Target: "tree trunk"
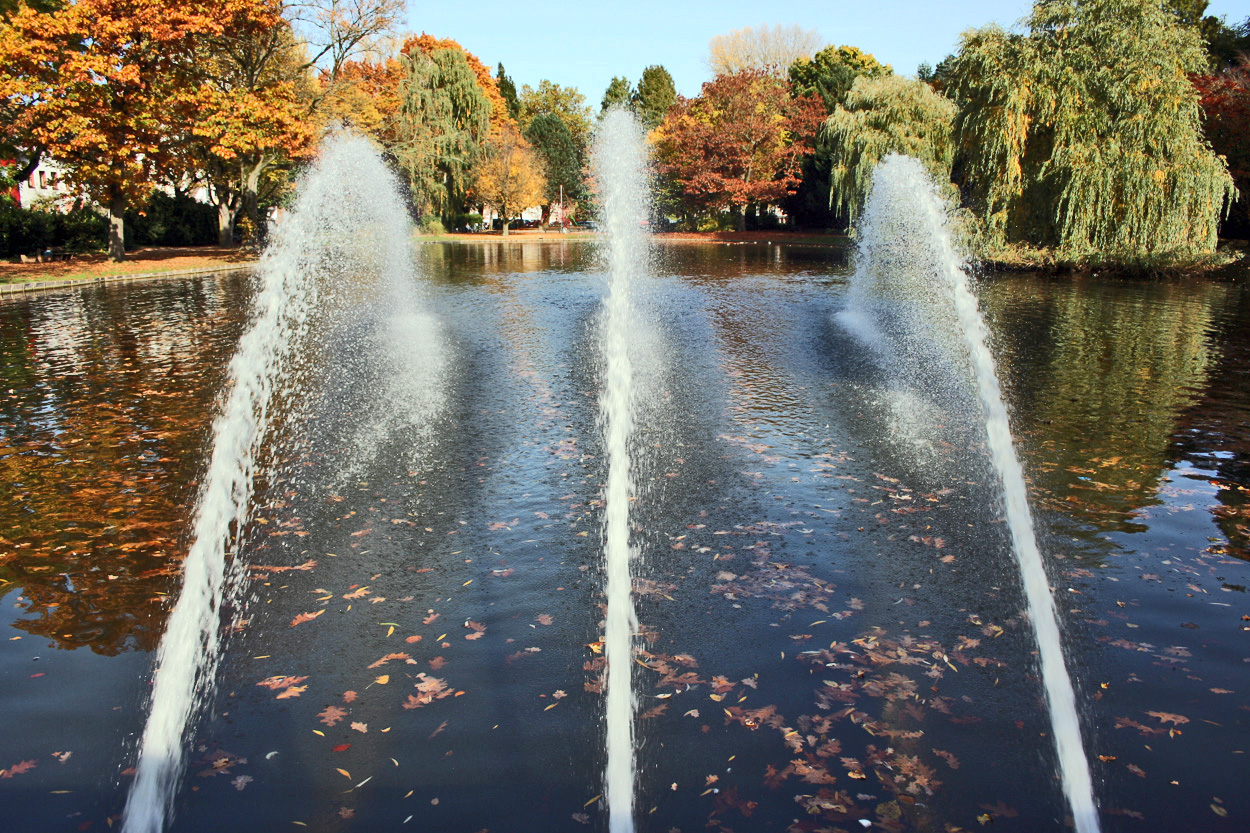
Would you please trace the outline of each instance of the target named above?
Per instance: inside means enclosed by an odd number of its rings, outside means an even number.
[[[736,205],[735,210],[736,216],[735,220],[736,224],[736,230],[740,232],[745,232],[745,222],[746,218],[745,213],[746,208],[745,205]]]
[[[261,235],[259,212],[259,187],[261,176],[268,162],[263,156],[251,166],[243,180],[242,206],[244,215],[248,222],[248,229],[251,239],[243,241],[247,243],[259,243]]]
[[[230,247],[234,245],[233,237],[234,227],[234,213],[228,201],[222,201],[217,206],[218,234],[218,245],[222,247]]]
[[[509,230],[510,220],[507,215],[506,206],[501,209],[502,225],[502,236],[508,236]]]
[[[109,259],[115,262],[122,262],[125,258],[124,215],[126,202],[125,196],[119,190],[111,195],[108,215],[109,221],[107,252]]]

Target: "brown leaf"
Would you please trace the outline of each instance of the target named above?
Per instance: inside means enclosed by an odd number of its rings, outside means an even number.
[[[25,760],[20,762],[0,771],[0,777],[5,779],[13,777],[15,775],[22,774],[37,766],[37,760]]]
[[[1165,723],[1170,722],[1176,725],[1181,725],[1190,722],[1188,717],[1177,714],[1155,711],[1148,711],[1145,713]]]
[[[373,669],[381,666],[392,660],[411,660],[411,656],[407,653],[403,652],[395,652],[384,656],[367,666],[368,669]]]
[[[348,711],[333,705],[327,707],[321,712],[317,716],[324,725],[333,726],[344,719],[348,715]]]
[[[290,623],[290,627],[294,627],[300,624],[314,620],[325,612],[325,608],[322,609],[315,612],[298,614]]]

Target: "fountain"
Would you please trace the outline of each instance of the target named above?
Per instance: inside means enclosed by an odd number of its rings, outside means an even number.
[[[635,772],[634,731],[635,697],[632,684],[633,634],[638,624],[633,601],[630,562],[636,555],[630,540],[630,501],[635,489],[632,477],[630,447],[634,431],[633,368],[629,334],[635,327],[631,286],[646,258],[647,243],[643,223],[647,218],[646,149],[641,129],[632,115],[621,109],[607,113],[599,127],[594,150],[594,170],[599,189],[608,246],[606,254],[609,280],[600,350],[605,375],[600,401],[600,420],[608,464],[603,532],[607,609],[603,640],[606,663],[606,731],[607,761],[604,778],[610,830],[614,833],[633,831]]]
[[[845,309],[838,319],[894,371],[904,375],[924,373],[926,379],[945,380],[950,387],[944,391],[924,391],[948,403],[963,374],[952,367],[961,358],[979,399],[988,452],[1001,485],[1004,507],[1034,634],[1062,782],[1078,833],[1096,833],[1099,825],[1090,772],[1082,741],[1075,696],[1065,663],[1058,619],[1043,560],[1036,542],[1023,471],[1015,453],[993,358],[986,344],[987,332],[961,256],[957,251],[944,202],[922,164],[911,158],[891,153],[878,166],[860,230],[860,258]],[[954,340],[962,341],[963,356],[953,354]],[[933,401],[919,406],[933,408]]]
[[[222,649],[222,611],[237,599],[244,568],[239,539],[253,511],[253,480],[264,468],[277,426],[297,424],[306,437],[314,420],[331,435],[315,441],[348,449],[329,478],[333,489],[364,475],[374,458],[398,456],[417,469],[420,435],[444,408],[444,362],[438,323],[421,310],[413,286],[409,223],[388,171],[364,141],[340,135],[329,140],[321,158],[302,183],[299,199],[261,260],[254,319],[238,345],[220,415],[214,424],[212,454],[195,512],[192,545],[184,563],[184,582],[158,653],[150,710],[122,823],[125,833],[158,833],[171,820],[190,733],[212,692]],[[1099,826],[1071,682],[1064,664],[1056,613],[1030,519],[1021,467],[1016,459],[983,323],[952,241],[942,201],[918,162],[891,156],[880,165],[861,231],[861,260],[841,319],[883,364],[902,369],[900,390],[911,385],[944,407],[979,396],[978,430],[984,430],[999,478],[1037,644],[1064,787],[1079,833],[1095,833]],[[611,833],[631,833],[635,828],[637,782],[635,652],[638,624],[633,585],[638,546],[631,531],[631,503],[639,494],[639,434],[645,431],[655,336],[644,329],[636,285],[647,272],[647,152],[641,128],[630,114],[616,110],[603,118],[592,160],[606,234],[599,253],[609,281],[599,317],[597,356],[600,384],[597,417],[606,468],[601,532],[606,613],[603,624],[605,755],[603,794]],[[334,403],[315,398],[314,338],[327,328],[360,349],[331,349],[345,365],[348,384],[370,389],[369,406],[333,413]],[[937,285],[942,300],[922,322],[895,314]],[[935,386],[906,375],[918,365],[947,380]],[[919,410],[914,399],[898,401],[897,414]],[[280,420],[273,403],[281,399],[286,409]]]
[[[303,177],[296,205],[274,230],[273,241],[260,260],[253,321],[241,339],[229,368],[228,390],[213,426],[212,451],[195,510],[191,545],[183,564],[183,583],[158,649],[149,716],[141,739],[135,778],[122,816],[125,833],[155,833],[171,819],[188,734],[212,691],[221,649],[222,609],[236,591],[246,567],[238,557],[239,538],[248,523],[261,448],[270,432],[271,404],[284,393],[294,400],[288,420],[299,420],[299,352],[322,317],[349,302],[334,290],[349,277],[364,276],[378,284],[383,320],[378,323],[379,337],[399,355],[379,375],[394,382],[368,424],[348,427],[353,462],[373,452],[380,436],[392,434],[400,420],[423,422],[438,408],[437,385],[429,383],[441,370],[431,347],[428,318],[416,310],[411,287],[410,225],[393,178],[367,141],[347,135],[330,136],[316,165]],[[415,350],[426,360],[411,362]]]

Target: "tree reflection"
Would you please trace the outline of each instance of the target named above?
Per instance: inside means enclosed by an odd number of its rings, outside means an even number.
[[[224,378],[225,366],[245,322],[250,287],[242,276],[225,279],[153,284],[142,287],[92,289],[0,305],[0,355],[4,387],[0,391],[0,520],[0,577],[6,588],[21,587],[18,603],[27,612],[13,626],[68,648],[86,645],[101,654],[154,649],[163,628],[165,600],[176,580],[214,402]]]
[[[1142,529],[1132,520],[1138,509],[1162,502],[1157,493],[1160,477],[1167,471],[1180,416],[1203,396],[1221,356],[1211,337],[1214,324],[1228,300],[1228,286],[1209,282],[1147,284],[1048,280],[1031,276],[1014,276],[990,282],[984,287],[983,302],[994,323],[998,353],[1014,410],[1014,427],[1021,438],[1027,469],[1042,506],[1080,517],[1098,526],[1130,531]]]

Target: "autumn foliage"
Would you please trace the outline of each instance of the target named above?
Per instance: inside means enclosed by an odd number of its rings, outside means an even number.
[[[825,111],[815,96],[791,97],[787,83],[760,70],[749,70],[730,75],[723,75],[703,85],[701,96],[691,99],[680,97],[656,132],[659,170],[677,183],[687,205],[696,210],[735,210],[741,227],[747,205],[774,203],[795,192],[799,184],[801,159],[814,151],[814,140]]]

